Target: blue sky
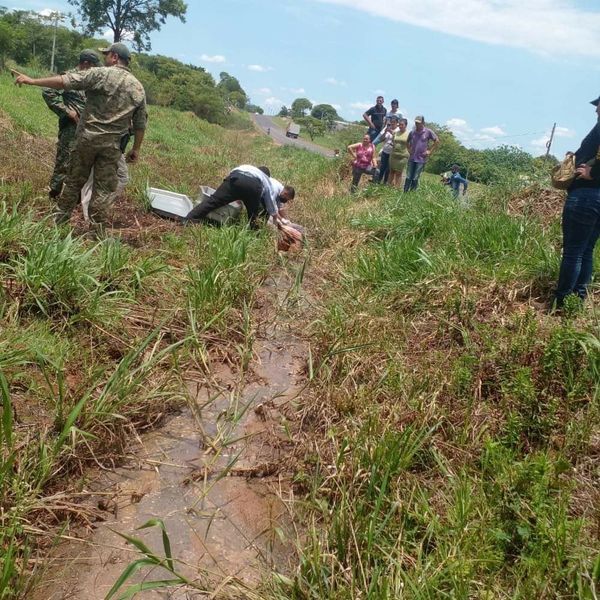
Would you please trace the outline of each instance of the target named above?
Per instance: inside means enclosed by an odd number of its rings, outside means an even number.
[[[153,51],[202,66],[215,75],[224,70],[237,77],[253,101],[272,114],[299,96],[334,105],[345,119],[358,119],[379,92],[385,96],[388,108],[391,98],[398,98],[402,111],[411,118],[422,113],[426,119],[448,125],[466,145],[481,148],[504,143],[517,145],[536,155],[542,153],[553,121],[559,123],[553,151],[557,156],[576,147],[595,122],[595,112],[589,101],[600,95],[598,59],[600,55],[600,2],[596,0],[220,0],[214,3],[189,0],[186,24],[172,19],[152,37]],[[70,10],[63,0],[20,0],[18,8]]]

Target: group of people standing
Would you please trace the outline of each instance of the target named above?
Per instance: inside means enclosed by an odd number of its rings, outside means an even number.
[[[376,103],[363,114],[363,119],[369,127],[361,142],[348,146],[348,150],[353,159],[351,192],[355,192],[363,174],[373,174],[377,183],[389,183],[397,187],[401,187],[403,174],[405,179],[403,188],[405,192],[417,190],[421,174],[429,157],[441,143],[435,132],[428,128],[422,115],[415,117],[413,130],[408,131],[408,121],[399,111],[399,104],[397,99],[392,100],[390,112],[385,108],[383,96],[377,96]],[[383,143],[379,162],[376,147],[379,143]]]

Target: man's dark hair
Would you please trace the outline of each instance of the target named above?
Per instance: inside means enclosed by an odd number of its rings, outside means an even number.
[[[382,95],[378,95],[380,96],[377,96],[376,100],[380,99],[380,97],[383,101],[384,97]]]
[[[398,122],[402,122],[406,124],[407,126],[408,124],[408,120],[406,118],[402,118],[398,120],[400,121]]]
[[[284,185],[283,192],[286,192],[287,198],[285,199],[280,199],[282,203],[285,203],[295,198],[295,190],[292,186],[288,185]]]
[[[391,102],[391,104],[393,104],[398,105],[399,103],[397,99],[393,99]]]
[[[259,166],[258,169],[264,173],[269,177],[271,176],[271,174],[270,169],[266,166]]]

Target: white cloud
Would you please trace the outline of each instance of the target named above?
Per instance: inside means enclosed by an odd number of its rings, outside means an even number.
[[[559,126],[557,126],[555,130],[555,136],[558,137],[571,138],[575,137],[576,133],[576,132],[565,127]]]
[[[270,95],[272,94],[272,90],[270,88],[266,87],[262,88],[261,88],[256,92],[263,95],[271,96]]]
[[[280,99],[276,97],[270,96],[272,97],[269,97],[264,100],[264,104],[268,106],[280,106],[284,105],[284,102]]]
[[[537,149],[545,149],[546,145],[550,138],[551,134],[551,130],[550,129],[538,138],[535,139],[530,142],[531,146]],[[557,126],[555,130],[555,138],[575,138],[576,132],[568,128],[560,126]]]
[[[455,135],[460,141],[468,147],[475,147],[479,148],[486,147],[495,146],[503,142],[497,139],[506,136],[506,132],[499,125],[484,127],[480,129],[475,129],[463,118],[455,117],[447,120],[445,124]]]
[[[372,103],[366,102],[354,102],[349,104],[349,105],[352,109],[359,110],[366,110],[372,106]]]
[[[453,130],[468,129],[467,121],[461,118],[451,118],[446,121],[446,126]]]
[[[485,127],[480,130],[482,133],[487,134],[493,136],[505,136],[506,132],[499,126],[491,126],[489,127]]]
[[[221,55],[211,55],[203,54],[199,57],[203,62],[214,63],[224,63],[227,61],[226,60],[225,56]]]
[[[385,96],[386,93],[385,90],[381,89],[377,89],[373,91],[374,94],[379,95]]]
[[[546,148],[546,145],[550,137],[550,135],[549,134],[535,139],[530,142],[530,145],[535,148],[544,149]]]
[[[340,86],[344,87],[348,85],[347,84],[344,80],[339,80],[333,77],[329,77],[325,79],[326,84],[327,83],[336,86]]]
[[[581,8],[581,4],[574,0],[421,0],[388,0],[380,3],[369,0],[320,0],[327,3],[348,6],[370,14],[453,35],[491,44],[521,48],[532,52],[561,57],[600,57],[600,14],[598,10]]]
[[[273,69],[272,67],[260,65],[258,64],[251,64],[247,66],[248,70],[258,72],[263,72],[272,71]]]
[[[301,87],[299,88],[291,88],[290,92],[297,94],[302,94],[306,93],[306,92],[305,88]]]

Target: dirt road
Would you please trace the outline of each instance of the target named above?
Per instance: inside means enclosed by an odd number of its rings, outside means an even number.
[[[252,117],[257,126],[267,134],[270,130],[270,135],[276,143],[284,145],[290,145],[305,149],[329,157],[333,157],[333,150],[325,148],[306,140],[299,138],[298,139],[288,138],[284,129],[280,128],[274,121],[272,117],[264,115],[253,114]]]

